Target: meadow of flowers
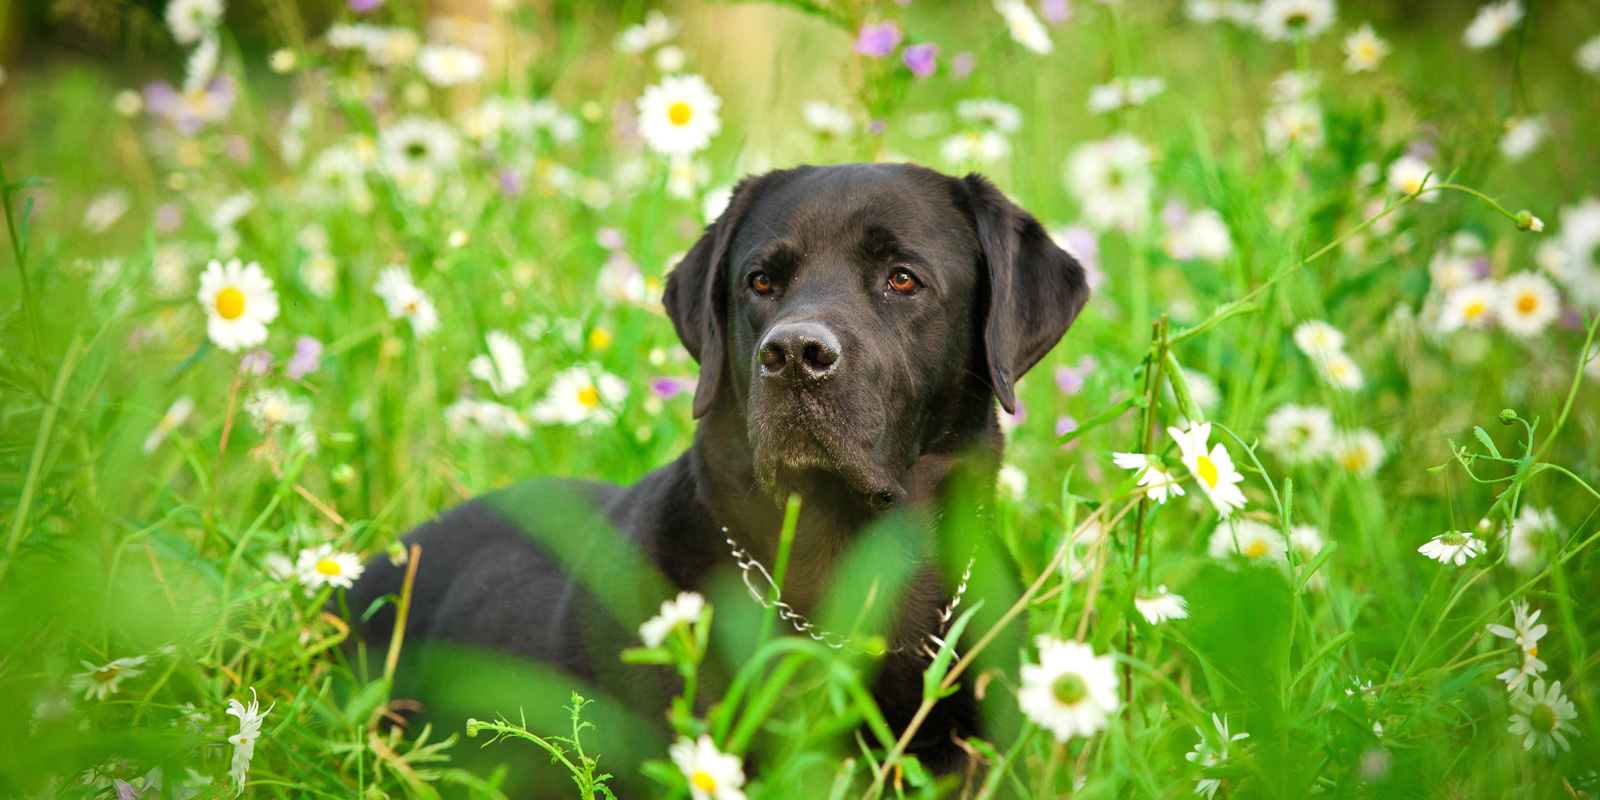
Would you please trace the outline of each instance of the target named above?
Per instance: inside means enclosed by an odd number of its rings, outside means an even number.
[[[519,797],[528,763],[555,796],[676,798],[1598,796],[1600,597],[1600,8],[1585,2],[1073,1],[812,0],[721,4],[499,0],[477,3],[176,0],[109,11],[163,31],[164,45],[130,68],[45,55],[0,65],[0,162],[7,224],[0,313],[0,793],[7,797]],[[925,683],[929,702],[958,680],[976,686],[986,722],[968,775],[930,776],[870,702],[873,638],[835,614],[838,649],[786,631],[735,578],[722,591],[666,597],[627,659],[644,679],[675,669],[685,692],[666,719],[637,719],[625,705],[521,664],[461,665],[489,708],[465,726],[391,726],[408,701],[392,683],[402,642],[351,642],[344,593],[371,558],[409,559],[396,538],[443,507],[531,476],[564,475],[630,482],[688,445],[696,369],[661,311],[662,280],[744,175],[795,164],[901,160],[989,176],[1088,266],[1095,295],[1070,334],[1019,386],[996,503],[954,503],[940,524],[945,566],[968,589]],[[839,593],[870,606],[881,540],[899,531],[894,518],[865,535],[842,569]]]

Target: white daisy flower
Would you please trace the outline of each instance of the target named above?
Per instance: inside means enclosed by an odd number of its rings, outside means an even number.
[[[679,73],[687,63],[687,55],[683,49],[675,45],[665,45],[657,50],[652,59],[653,63],[657,70],[665,74]]]
[[[1337,352],[1315,360],[1320,374],[1329,385],[1345,391],[1358,391],[1364,384],[1364,375],[1358,364],[1349,356],[1342,352]]]
[[[1507,539],[1507,561],[1517,570],[1529,570],[1539,565],[1545,544],[1554,540],[1560,529],[1560,524],[1553,511],[1547,508],[1542,509],[1527,505],[1523,505],[1511,527]]]
[[[1243,732],[1230,735],[1227,719],[1213,714],[1212,719],[1217,735],[1214,739],[1198,726],[1196,731],[1200,738],[1193,752],[1186,754],[1186,759],[1202,768],[1211,768],[1223,764],[1229,757],[1229,747],[1232,743],[1249,738],[1250,734]],[[1222,778],[1202,778],[1197,781],[1194,794],[1203,794],[1210,800],[1214,798],[1222,783]]]
[[[1511,702],[1514,711],[1508,731],[1523,740],[1525,751],[1538,748],[1548,756],[1555,756],[1558,744],[1562,750],[1571,750],[1565,734],[1579,735],[1579,730],[1569,722],[1578,716],[1574,704],[1563,695],[1559,680],[1547,688],[1543,679],[1534,681],[1532,692],[1513,695]]]
[[[1575,52],[1574,57],[1575,64],[1583,71],[1593,75],[1600,75],[1600,35],[1597,35],[1583,42]]]
[[[1013,464],[1005,464],[1000,469],[997,475],[997,486],[1005,492],[1006,496],[1019,503],[1026,498],[1029,481],[1027,474]]]
[[[1074,150],[1066,163],[1065,178],[1067,187],[1079,200],[1084,220],[1093,226],[1102,229],[1116,227],[1126,231],[1141,229],[1148,219],[1154,182],[1149,169],[1151,157],[1148,147],[1131,135],[1122,133],[1101,141],[1085,143]]]
[[[408,269],[400,265],[391,265],[382,271],[373,291],[384,301],[389,319],[406,319],[410,321],[414,334],[419,338],[425,338],[438,328],[440,322],[431,298],[413,283]]]
[[[1035,640],[1039,653],[1039,664],[1023,664],[1020,671],[1021,685],[1018,694],[1018,702],[1024,714],[1040,726],[1052,732],[1059,741],[1065,742],[1076,736],[1088,737],[1107,727],[1109,716],[1119,709],[1118,684],[1114,660],[1110,655],[1096,656],[1091,646],[1081,642],[1056,640],[1048,635],[1038,635]]]
[[[993,131],[969,131],[952,135],[943,141],[940,148],[941,157],[947,162],[955,165],[972,164],[995,164],[1009,157],[1011,150],[1010,142],[1003,134]]]
[[[651,150],[666,156],[689,156],[708,147],[711,138],[722,130],[719,110],[722,102],[702,76],[691,74],[664,76],[659,84],[648,87],[637,101],[639,133]]]
[[[1021,127],[1023,120],[1022,112],[1017,106],[992,98],[978,98],[958,101],[954,110],[957,117],[970,125],[988,127],[999,133],[1008,135],[1016,133]]]
[[[1322,358],[1341,351],[1345,340],[1344,334],[1336,328],[1321,320],[1308,320],[1297,325],[1293,333],[1295,344],[1304,354],[1313,359]]]
[[[92,199],[85,211],[83,219],[83,227],[91,233],[104,233],[123,217],[131,206],[128,194],[121,190],[112,190],[101,194]]]
[[[689,784],[692,800],[745,800],[746,796],[742,790],[745,779],[742,769],[742,761],[738,755],[719,752],[709,734],[702,734],[697,741],[682,737],[668,749],[672,760],[681,771]]]
[[[1132,76],[1124,78],[1115,78],[1107,83],[1091,87],[1087,105],[1088,112],[1095,114],[1102,114],[1128,107],[1140,106],[1164,92],[1166,87],[1165,79],[1158,76]]]
[[[309,401],[292,399],[284,388],[272,387],[259,390],[244,401],[243,409],[250,416],[255,427],[264,434],[269,434],[280,428],[287,427],[294,428],[302,425],[308,420],[312,410]]]
[[[1230,231],[1220,212],[1212,208],[1206,207],[1186,213],[1183,223],[1172,235],[1167,242],[1167,253],[1175,258],[1184,259],[1196,258],[1205,261],[1220,262],[1232,254],[1233,246]]]
[[[257,261],[241,266],[239,259],[230,259],[226,265],[212,259],[201,276],[197,299],[204,309],[208,319],[207,333],[212,342],[225,351],[234,352],[263,344],[268,338],[267,325],[274,321],[279,313],[278,298],[271,279],[267,278]]]
[[[1255,520],[1239,518],[1221,521],[1208,539],[1208,554],[1215,559],[1225,559],[1232,555],[1240,555],[1254,564],[1285,563],[1288,544],[1284,537],[1276,528]]]
[[[1565,255],[1562,271],[1569,295],[1575,303],[1600,310],[1600,198],[1590,196],[1576,205],[1560,209],[1561,240]]]
[[[1053,43],[1046,28],[1024,0],[994,0],[993,6],[1003,17],[1013,40],[1039,55],[1049,55],[1053,50]]]
[[[1419,553],[1443,563],[1454,561],[1457,567],[1474,558],[1486,549],[1485,543],[1475,538],[1471,532],[1448,531],[1435,537],[1418,548]]]
[[[1176,478],[1156,460],[1147,455],[1135,453],[1113,453],[1113,460],[1116,466],[1135,471],[1139,486],[1148,487],[1147,496],[1159,503],[1164,503],[1173,496],[1184,496],[1184,490]]]
[[[168,3],[165,13],[165,22],[174,39],[180,44],[189,45],[196,43],[218,26],[224,11],[224,0],[172,0]]]
[[[140,676],[144,672],[140,667],[148,660],[143,656],[114,659],[103,665],[95,665],[87,661],[80,662],[86,671],[72,676],[69,682],[69,690],[75,693],[82,692],[85,699],[93,699],[102,702],[108,696],[117,692],[123,680]]]
[[[153,453],[168,436],[188,419],[194,408],[195,404],[192,398],[186,395],[175,400],[145,440],[143,446],[143,451],[146,455]]]
[[[847,109],[819,100],[808,100],[801,105],[802,117],[808,129],[821,134],[838,137],[847,135],[855,128],[855,120]]]
[[[1395,160],[1390,166],[1387,173],[1388,183],[1395,192],[1406,194],[1413,194],[1424,188],[1424,180],[1429,184],[1437,184],[1440,180],[1427,162],[1415,156],[1406,154]],[[1439,196],[1438,191],[1420,195],[1416,199],[1426,202],[1436,202]]]
[[[1560,303],[1556,288],[1543,276],[1531,270],[1514,274],[1501,283],[1498,290],[1500,303],[1495,316],[1502,328],[1519,337],[1528,338],[1539,334],[1560,315]]]
[[[1369,23],[1364,23],[1344,40],[1343,49],[1347,56],[1344,69],[1350,73],[1371,71],[1376,69],[1380,61],[1390,53],[1390,45],[1376,34]]]
[[[255,691],[252,686],[252,699],[247,706],[234,699],[229,699],[226,713],[234,716],[239,720],[240,728],[239,732],[229,737],[229,741],[235,747],[230,766],[230,778],[235,782],[236,794],[242,792],[250,763],[253,758],[254,748],[261,735],[261,726],[265,717],[276,704],[260,711]]]
[[[1507,119],[1505,135],[1501,138],[1499,146],[1502,153],[1512,162],[1520,161],[1533,152],[1546,136],[1546,126],[1541,116]]]
[[[646,646],[653,648],[660,647],[670,633],[679,626],[692,626],[702,619],[706,603],[705,598],[697,592],[685,591],[679,593],[673,600],[663,601],[660,607],[660,613],[640,625],[639,633]]]
[[[364,565],[356,554],[337,550],[329,543],[312,548],[301,549],[296,561],[296,571],[309,596],[324,586],[349,589],[364,572]]]
[[[1336,15],[1336,8],[1332,0],[1264,0],[1260,6],[1257,19],[1257,25],[1263,36],[1270,41],[1288,41],[1302,35],[1307,38],[1315,38],[1332,25]]]
[[[1184,619],[1188,617],[1187,602],[1181,595],[1170,593],[1165,585],[1160,585],[1155,591],[1141,590],[1135,593],[1134,602],[1136,609],[1150,624],[1156,625],[1170,619]]]
[[[1270,108],[1263,117],[1263,129],[1267,149],[1274,153],[1281,153],[1293,148],[1311,150],[1321,146],[1324,140],[1323,118],[1319,107],[1315,102],[1302,101],[1277,104]]]
[[[1524,8],[1519,0],[1499,0],[1483,5],[1463,33],[1463,41],[1470,49],[1485,49],[1498,43],[1506,34],[1520,23],[1524,15]]]
[[[1191,421],[1187,430],[1170,427],[1166,430],[1179,446],[1182,462],[1196,478],[1200,487],[1221,516],[1228,517],[1235,509],[1244,507],[1246,500],[1238,485],[1244,478],[1234,466],[1231,456],[1221,441],[1207,450],[1211,424]]]
[[[659,10],[653,10],[647,13],[643,22],[624,29],[617,35],[615,47],[618,51],[627,54],[635,54],[664,44],[676,36],[680,28],[680,23],[668,17]]]
[[[1548,668],[1547,664],[1536,657],[1524,653],[1515,665],[1494,676],[1505,683],[1507,691],[1515,694],[1523,692],[1532,681],[1539,679]]]
[[[1289,403],[1281,406],[1266,418],[1264,425],[1263,447],[1289,465],[1305,463],[1327,456],[1333,444],[1334,424],[1331,411],[1319,406],[1306,407]]]
[[[1291,526],[1289,540],[1290,545],[1295,551],[1301,562],[1309,561],[1317,555],[1323,548],[1324,542],[1319,530],[1313,525],[1297,525]]]
[[[1369,476],[1375,473],[1386,457],[1385,449],[1380,437],[1373,431],[1364,428],[1353,431],[1344,431],[1335,434],[1329,453],[1335,462],[1347,471],[1359,476]]]
[[[579,364],[560,373],[553,379],[546,397],[529,409],[529,416],[535,423],[573,425],[585,423],[608,424],[615,419],[616,410],[629,394],[629,386],[625,381],[600,369],[596,364]]]
[[[1496,317],[1496,311],[1504,306],[1500,288],[1493,280],[1480,280],[1462,285],[1446,293],[1435,328],[1441,333],[1452,333],[1464,327],[1480,329],[1485,327]]]
[[[1538,653],[1538,641],[1548,633],[1548,625],[1537,622],[1542,612],[1538,610],[1529,611],[1529,605],[1526,601],[1513,603],[1513,627],[1496,624],[1486,625],[1487,630],[1495,636],[1514,641],[1525,656],[1536,657]]]
[[[444,409],[443,416],[451,435],[458,437],[465,433],[468,427],[474,428],[491,437],[497,438],[508,436],[525,440],[532,431],[521,413],[511,407],[495,402],[465,397],[459,399]]]
[[[1514,693],[1521,692],[1529,680],[1537,678],[1547,669],[1547,665],[1537,657],[1539,640],[1548,633],[1548,626],[1538,622],[1541,611],[1534,610],[1530,615],[1527,602],[1513,603],[1514,620],[1512,628],[1496,624],[1486,626],[1489,632],[1496,636],[1514,641],[1522,653],[1518,665],[1495,676],[1507,684],[1507,690]]]
[[[523,350],[511,336],[502,331],[494,330],[485,335],[489,354],[475,356],[468,364],[468,371],[474,377],[488,383],[495,394],[501,396],[514,392],[526,384],[529,378]]]
[[[453,45],[431,44],[421,48],[417,55],[417,68],[430,83],[443,88],[478,82],[485,74],[487,63],[483,56],[473,50]]]
[[[460,137],[450,125],[441,121],[410,116],[381,131],[377,144],[379,163],[406,195],[421,205],[430,203],[440,175],[448,172],[458,163],[461,147]]]

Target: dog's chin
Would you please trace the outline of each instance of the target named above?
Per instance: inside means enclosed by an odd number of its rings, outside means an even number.
[[[843,493],[853,496],[874,510],[884,510],[898,501],[903,492],[896,477],[861,448],[820,441],[803,427],[793,426],[781,431],[771,431],[774,435],[757,438],[754,444],[754,457],[757,480],[762,488],[781,503],[791,494],[798,493],[802,496]]]

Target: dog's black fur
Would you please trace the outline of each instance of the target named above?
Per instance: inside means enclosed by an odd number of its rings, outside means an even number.
[[[1048,238],[1040,224],[979,175],[956,178],[911,165],[855,164],[774,171],[739,183],[727,208],[671,273],[664,304],[682,342],[701,365],[693,412],[700,421],[691,449],[630,487],[563,481],[552,488],[598,509],[677,588],[705,591],[713,572],[732,568],[723,527],[762,562],[772,564],[782,519],[782,498],[797,491],[804,501],[783,594],[799,610],[813,610],[841,553],[863,527],[893,507],[937,505],[953,468],[993,479],[1003,447],[994,404],[1014,409],[1016,381],[1056,345],[1089,295],[1082,267]],[[548,550],[531,542],[495,503],[477,499],[454,509],[405,537],[422,548],[406,642],[448,640],[486,646],[554,665],[586,681],[606,683],[620,668],[618,650],[636,642],[633,632],[597,613],[596,601]],[[965,759],[951,737],[977,732],[971,692],[964,691],[939,703],[911,750],[937,771],[955,770]],[[903,729],[920,701],[924,656],[898,651],[885,657],[873,692],[891,726]],[[890,639],[910,652],[935,625],[948,589],[931,566],[912,579]],[[378,558],[349,594],[355,612],[399,589],[404,570]],[[366,642],[386,643],[395,614],[387,607],[358,628]]]

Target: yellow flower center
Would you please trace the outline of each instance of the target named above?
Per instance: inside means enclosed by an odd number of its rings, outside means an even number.
[[[1557,725],[1557,718],[1552,706],[1546,703],[1541,703],[1533,707],[1529,713],[1530,726],[1537,732],[1547,734],[1553,731]]]
[[[315,568],[320,574],[332,576],[340,574],[342,570],[338,562],[330,558],[323,558],[316,563]]]
[[[1340,460],[1341,465],[1346,469],[1350,471],[1359,471],[1365,464],[1365,457],[1359,453],[1349,453]]]
[[[112,682],[120,675],[121,667],[109,665],[96,670],[92,673],[92,677],[95,681],[103,684]]]
[[[692,108],[686,103],[681,101],[671,105],[668,109],[667,115],[670,122],[675,125],[680,126],[686,125],[689,122],[692,115]]]
[[[581,404],[589,408],[594,408],[599,406],[601,398],[597,389],[592,386],[587,386],[578,393],[578,399]]]
[[[1486,312],[1487,308],[1487,304],[1482,301],[1473,301],[1466,306],[1462,314],[1466,320],[1471,321],[1476,319]]]
[[[1217,486],[1219,477],[1217,467],[1209,457],[1202,455],[1197,458],[1196,471],[1198,477],[1210,488],[1214,488]]]
[[[226,287],[217,294],[215,304],[218,315],[227,320],[233,320],[239,318],[244,312],[246,303],[244,295],[239,289],[232,287]]]
[[[1523,294],[1518,297],[1516,305],[1517,310],[1521,313],[1528,314],[1534,311],[1538,306],[1538,300],[1533,294]]]
[[[690,779],[692,785],[701,790],[708,793],[715,792],[717,787],[715,779],[703,770],[698,770],[693,773]]]
[[[1243,554],[1250,558],[1258,558],[1267,554],[1268,550],[1268,546],[1266,542],[1258,539],[1251,542],[1244,548]]]
[[[593,329],[588,338],[588,343],[591,349],[596,350],[603,350],[609,347],[614,338],[612,333],[607,329],[602,327]]]

